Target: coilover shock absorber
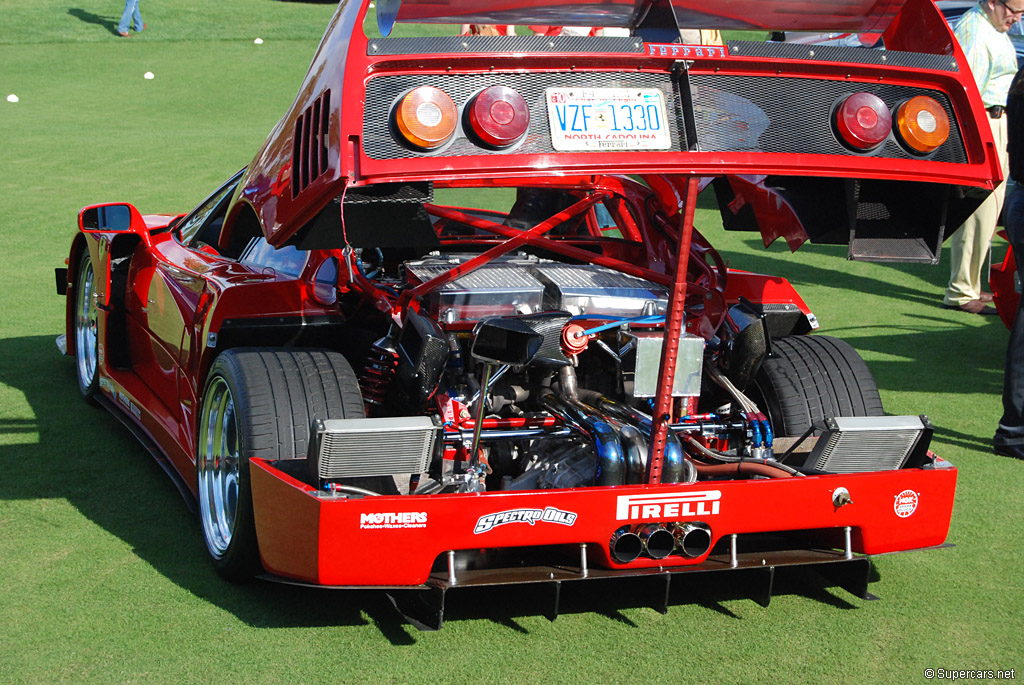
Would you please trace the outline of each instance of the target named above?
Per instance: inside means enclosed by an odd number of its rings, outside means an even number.
[[[390,336],[386,336],[372,343],[368,353],[365,367],[359,378],[359,383],[367,415],[375,414],[375,408],[382,405],[396,373],[398,365],[398,352],[393,340]]]

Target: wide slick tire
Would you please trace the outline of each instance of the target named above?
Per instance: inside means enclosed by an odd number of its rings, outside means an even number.
[[[808,431],[815,422],[838,416],[880,416],[884,414],[877,386],[865,362],[851,346],[842,340],[826,336],[788,336],[772,340],[772,356],[764,361],[755,379],[754,389],[761,408],[767,415],[777,436],[799,436]]]
[[[304,459],[307,455],[312,424],[317,419],[361,417],[365,415],[355,376],[345,358],[334,351],[235,348],[222,353],[212,364],[204,392],[198,430],[196,466],[200,520],[206,547],[217,571],[228,580],[245,581],[262,571],[253,510],[249,460],[254,457],[272,460]]]
[[[91,402],[98,390],[98,312],[95,291],[95,275],[90,255],[87,249],[83,249],[82,254],[78,261],[73,295],[74,300],[74,338],[76,365],[76,374],[81,395]]]

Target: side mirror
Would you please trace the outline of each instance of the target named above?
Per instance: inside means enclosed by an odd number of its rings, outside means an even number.
[[[518,319],[510,318],[491,318],[479,322],[474,330],[474,339],[471,352],[474,359],[489,364],[504,364],[519,366],[526,364],[535,356],[543,341],[543,336]]]
[[[138,210],[130,204],[122,203],[93,205],[83,208],[79,215],[79,227],[84,231],[118,232],[135,233],[143,237],[146,244],[150,243],[149,232],[144,219]]]

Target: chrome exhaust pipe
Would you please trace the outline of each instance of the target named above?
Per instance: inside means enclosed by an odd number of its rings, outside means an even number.
[[[597,466],[596,481],[597,485],[621,485],[625,483],[626,471],[626,461],[617,433],[608,423],[586,413],[575,403],[550,392],[541,398],[542,405],[550,412],[561,419],[568,425],[581,433],[593,443],[597,456]]]
[[[643,544],[644,553],[652,559],[664,559],[674,551],[676,544],[674,535],[659,524],[644,524],[634,529]]]
[[[621,424],[618,428],[621,446],[624,453],[627,468],[626,475],[626,484],[640,484],[644,482],[645,476],[645,459],[647,452],[647,444],[640,430],[630,424]]]
[[[643,551],[644,545],[640,537],[635,533],[631,531],[629,527],[621,527],[614,532],[610,540],[609,549],[614,560],[620,563],[629,563],[637,559]]]
[[[710,527],[702,522],[671,523],[671,534],[673,535],[676,551],[688,558],[697,558],[707,553],[711,546],[712,537]]]
[[[628,405],[608,398],[595,391],[580,390],[581,400],[602,416],[614,419],[633,428],[638,429],[643,440],[649,442],[652,428],[652,418]],[[661,483],[691,482],[696,482],[696,470],[685,460],[683,447],[677,436],[670,431],[667,436],[664,451]],[[642,448],[641,467],[646,464],[647,446],[645,441]],[[624,438],[623,447],[628,457],[629,449]],[[641,480],[632,482],[644,482],[641,475]]]

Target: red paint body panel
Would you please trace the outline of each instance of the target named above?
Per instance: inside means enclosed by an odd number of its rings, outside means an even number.
[[[1016,257],[1012,247],[1008,245],[1004,258],[999,264],[993,264],[990,271],[990,287],[994,297],[994,304],[998,311],[1001,319],[1008,329],[1011,329],[1018,310],[1020,295],[1015,286],[1017,267]],[[1005,232],[1000,230],[999,235],[1005,238]]]
[[[728,284],[724,294],[727,302],[734,303],[743,297],[753,302],[766,303],[794,303],[804,314],[810,314],[811,310],[786,278],[757,274],[729,269]]]
[[[547,491],[366,498],[351,500],[317,497],[310,489],[262,461],[252,461],[254,502],[261,555],[269,571],[282,576],[324,585],[419,585],[426,581],[436,557],[450,550],[588,543],[592,565],[624,569],[668,567],[700,564],[707,555],[692,559],[674,556],[661,560],[641,558],[629,564],[617,564],[606,551],[611,534],[622,525],[658,521],[701,521],[710,525],[714,542],[730,534],[853,527],[855,553],[874,554],[942,544],[948,532],[957,473],[954,468],[793,478],[762,481],[709,481],[690,485],[630,486]],[[689,503],[690,516],[616,517],[622,498],[660,494],[669,500],[711,491],[719,494],[714,500]],[[473,532],[482,516],[519,509],[543,510],[551,507],[577,515],[572,526],[544,521],[507,523],[478,534]],[[903,518],[895,513],[896,497],[905,490],[915,491],[918,503],[913,513]],[[375,514],[406,514],[407,522],[395,523],[393,528],[366,528]],[[851,492],[852,503],[837,509],[832,502],[833,491],[844,486]],[[314,575],[308,532],[319,531]]]
[[[723,69],[736,75],[833,80],[851,84],[880,82],[924,87],[947,93],[961,127],[968,156],[968,164],[948,164],[915,159],[890,159],[883,166],[871,157],[746,152],[652,151],[641,156],[609,152],[530,154],[486,154],[459,157],[457,165],[443,156],[410,154],[398,164],[392,159],[373,159],[362,148],[363,111],[367,80],[413,69],[429,84],[431,75],[454,73],[448,54],[418,54],[413,63],[407,55],[375,55],[361,28],[365,10],[353,2],[339,5],[295,102],[248,167],[242,191],[229,212],[229,223],[249,206],[254,209],[271,244],[282,245],[332,199],[341,195],[346,186],[407,180],[492,179],[529,174],[537,168],[559,168],[561,173],[673,173],[684,165],[694,175],[769,174],[829,177],[840,176],[959,184],[993,188],[992,180],[1001,178],[989,128],[975,125],[984,113],[979,94],[966,66],[954,71],[906,68],[897,73],[884,64],[848,63],[840,69],[811,60],[762,58],[731,54],[726,58],[695,59],[690,74],[711,74]],[[669,72],[680,58],[670,53],[544,54],[510,52],[460,56],[456,68],[462,73],[536,71],[567,72],[566,61],[571,58],[573,73]],[[296,196],[291,170],[295,125],[325,92],[330,92],[331,110],[327,128],[326,169]],[[937,35],[913,44],[924,53],[947,54],[960,65],[967,65],[937,9],[927,0],[910,0],[904,13],[918,19],[926,15]],[[791,21],[818,15],[812,7],[840,22],[860,21],[858,11],[867,10],[873,26],[886,25],[903,3],[866,2],[856,11],[829,14],[830,5],[798,2]],[[439,9],[426,3],[403,12],[447,13],[447,2]],[[892,32],[894,41],[917,29],[901,24]],[[701,28],[718,26],[713,16],[705,16]],[[752,1],[744,10],[763,5]]]

